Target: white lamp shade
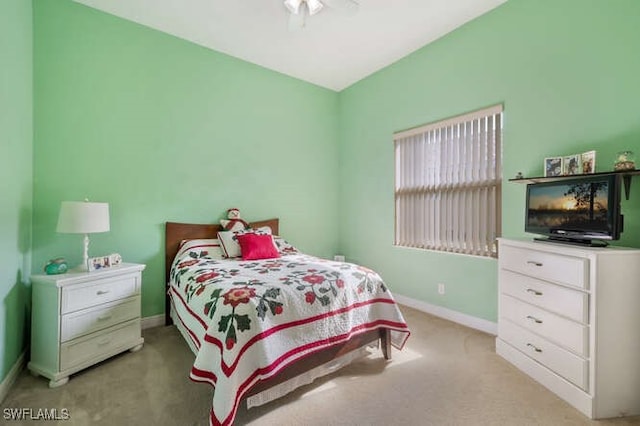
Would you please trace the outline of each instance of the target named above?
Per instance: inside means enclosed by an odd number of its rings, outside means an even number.
[[[84,234],[106,232],[110,231],[109,208],[109,203],[78,201],[63,201],[61,204],[57,227],[57,232],[62,233],[77,233]]]

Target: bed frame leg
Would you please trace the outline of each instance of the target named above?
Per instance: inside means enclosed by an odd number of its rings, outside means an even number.
[[[169,326],[173,325],[173,321],[171,315],[171,299],[169,293],[169,284],[166,284],[165,293],[165,326]]]
[[[390,331],[389,329],[382,329],[381,332],[380,337],[380,341],[384,358],[387,360],[391,360],[392,358]]]
[[[169,296],[166,296],[165,305],[165,326],[168,326],[173,325],[173,321],[171,317],[170,311],[171,307]]]

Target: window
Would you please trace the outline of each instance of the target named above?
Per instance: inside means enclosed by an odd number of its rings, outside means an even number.
[[[489,108],[394,134],[395,156],[395,245],[491,257],[497,257],[497,238],[500,234],[500,216],[502,169],[501,164],[502,104]]]

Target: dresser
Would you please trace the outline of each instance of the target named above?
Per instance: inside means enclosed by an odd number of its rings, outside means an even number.
[[[124,263],[110,268],[91,272],[71,272],[60,275],[35,275],[31,276],[32,288],[32,310],[31,355],[28,367],[32,374],[50,378],[49,387],[57,387],[67,383],[70,375],[126,350],[136,351],[142,347],[144,341],[141,335],[141,275],[146,265]]]
[[[499,239],[499,313],[496,352],[586,415],[595,419],[640,414],[640,250],[613,247],[595,248],[526,240]]]

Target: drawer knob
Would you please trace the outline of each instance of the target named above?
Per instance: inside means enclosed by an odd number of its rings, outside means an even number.
[[[533,348],[535,352],[541,353],[542,351],[543,350],[530,343],[527,343],[527,346]]]
[[[534,261],[527,261],[527,264],[529,264],[540,267],[544,265],[540,262]]]
[[[529,288],[527,288],[526,291],[535,295],[535,296],[539,296],[543,295],[543,293],[539,291]]]
[[[102,295],[110,293],[109,292],[109,290],[99,290],[95,293],[98,295]]]
[[[109,314],[110,315],[107,315],[101,316],[97,318],[99,322],[100,321],[104,321],[109,319],[113,316]]]
[[[543,321],[530,315],[529,314],[526,318],[531,320],[534,321],[534,322],[539,324],[543,322]]]
[[[109,338],[105,339],[99,342],[97,342],[97,346],[103,346],[108,344],[112,341],[110,340],[112,339]]]

